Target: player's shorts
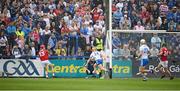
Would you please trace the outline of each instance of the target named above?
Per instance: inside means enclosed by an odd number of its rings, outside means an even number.
[[[160,65],[167,68],[168,66],[168,61],[160,61],[159,65]]]
[[[99,65],[103,63],[103,60],[102,59],[98,59],[97,61],[96,59],[96,64]]]
[[[46,65],[50,65],[52,63],[48,60],[44,60],[46,61],[41,61],[42,66],[45,67]]]
[[[141,59],[140,66],[146,66],[148,63],[148,59]]]

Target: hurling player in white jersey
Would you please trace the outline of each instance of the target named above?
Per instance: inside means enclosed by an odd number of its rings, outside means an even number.
[[[146,45],[146,41],[143,39],[141,39],[140,42],[139,55],[138,55],[140,59],[139,73],[136,74],[138,75],[142,75],[143,76],[143,80],[146,81],[147,79],[146,74],[147,76],[147,73],[151,72],[152,73],[155,71],[151,70],[146,70],[145,67],[148,63],[149,59],[148,60],[149,50],[150,50],[148,46]]]
[[[93,67],[94,67],[94,69],[93,73],[97,73],[96,69],[97,65],[98,67],[103,73],[107,70],[103,67],[102,63],[103,64],[104,57],[101,52],[97,51],[95,47],[93,47],[92,50],[92,52],[89,59],[88,60],[86,64],[88,64],[90,60],[91,61],[95,61],[95,63]],[[104,78],[104,77],[105,76],[101,77]]]

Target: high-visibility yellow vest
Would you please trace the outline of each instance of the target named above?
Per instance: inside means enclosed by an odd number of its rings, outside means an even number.
[[[22,32],[18,31],[16,31],[16,35],[19,36],[24,37],[24,32],[20,31]]]
[[[103,40],[101,39],[96,38],[96,44],[97,42],[96,48],[97,50],[100,49],[102,50],[103,48]]]

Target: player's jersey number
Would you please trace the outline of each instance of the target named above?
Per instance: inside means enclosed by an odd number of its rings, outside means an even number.
[[[148,52],[148,48],[144,48],[143,51],[144,54],[147,54]]]
[[[42,51],[38,54],[41,56],[45,56],[45,53],[46,52]]]

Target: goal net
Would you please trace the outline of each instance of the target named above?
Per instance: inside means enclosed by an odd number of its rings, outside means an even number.
[[[113,69],[113,62],[114,60],[125,61],[132,61],[133,66],[134,64],[136,55],[139,49],[140,44],[140,40],[143,39],[145,40],[150,49],[150,61],[155,61],[153,62],[158,61],[157,56],[158,53],[162,45],[162,44],[166,44],[168,49],[171,53],[171,54],[168,58],[172,63],[176,63],[179,62],[180,58],[180,32],[167,32],[164,30],[140,30],[142,31],[134,30],[110,30],[112,31],[108,31],[107,36],[106,45],[105,49],[108,50],[110,50],[108,56],[109,54],[110,60],[110,68]],[[180,72],[178,70],[172,70]],[[140,64],[136,64],[137,66]],[[159,64],[157,62],[155,63]]]

